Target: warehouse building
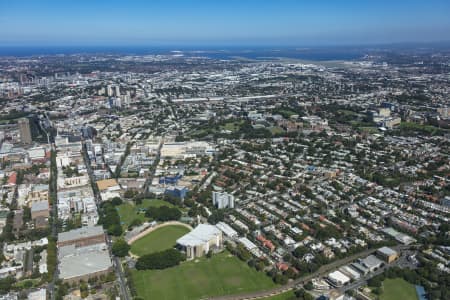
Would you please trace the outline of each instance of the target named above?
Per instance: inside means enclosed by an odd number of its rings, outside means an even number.
[[[351,279],[339,271],[335,271],[330,273],[329,273],[327,277],[329,281],[332,285],[336,287],[340,287],[350,282],[351,280]]]
[[[359,263],[369,270],[371,272],[373,272],[377,270],[383,266],[383,261],[382,261],[373,255],[370,255],[365,258],[359,260]]]
[[[376,253],[378,257],[387,263],[391,263],[398,259],[399,257],[399,253],[394,250],[388,247],[380,247],[382,248],[378,249]]]
[[[84,228],[75,229],[70,231],[64,232],[58,234],[58,239],[57,246],[61,247],[69,245],[75,245],[75,247],[81,247],[95,244],[104,243],[105,241],[105,235],[102,226],[89,226]]]
[[[93,278],[110,273],[113,268],[111,259],[107,247],[106,243],[96,244],[87,246],[77,247],[73,244],[60,247],[58,252],[59,268],[60,272],[59,276],[64,282],[73,283],[77,283],[82,280],[87,281],[91,278]]]

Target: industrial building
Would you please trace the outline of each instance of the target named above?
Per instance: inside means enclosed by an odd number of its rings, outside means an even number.
[[[30,127],[30,123],[28,118],[20,118],[18,121],[19,131],[20,135],[20,139],[23,144],[31,144],[32,142],[31,132]]]
[[[81,247],[95,244],[104,243],[105,241],[105,234],[101,226],[87,226],[89,227],[84,227],[65,232],[59,233],[58,238],[57,246],[61,247],[69,245],[75,245],[75,247]]]
[[[365,258],[359,260],[359,263],[366,268],[371,272],[375,271],[383,266],[383,261],[382,261],[373,255],[370,255]]]
[[[399,255],[396,251],[388,247],[380,247],[382,248],[378,249],[376,253],[378,257],[387,263],[391,263],[398,259]]]
[[[92,278],[107,274],[112,271],[112,262],[107,247],[106,243],[99,243],[101,244],[88,245],[90,246],[77,247],[73,244],[60,247],[58,251],[59,268],[60,272],[59,277],[65,282],[73,283],[81,280],[86,281]]]
[[[335,271],[330,273],[329,273],[327,277],[330,283],[336,287],[339,287],[344,285],[350,282],[351,280],[351,279],[339,271]]]

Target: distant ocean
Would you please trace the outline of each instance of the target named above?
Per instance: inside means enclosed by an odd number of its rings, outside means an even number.
[[[146,47],[0,47],[0,56],[10,56],[23,57],[64,54],[64,55],[79,54],[108,54],[117,55],[121,54],[128,55],[147,55],[151,54],[170,55],[181,55],[189,57],[206,57],[214,59],[232,59],[237,57],[246,59],[261,60],[275,60],[279,58],[283,58],[318,61],[343,60],[352,60],[360,58],[366,54],[367,50],[363,48],[346,48],[342,47],[334,48],[266,48],[262,47],[254,48],[240,48],[236,47],[230,48],[214,48],[174,47],[170,48]]]

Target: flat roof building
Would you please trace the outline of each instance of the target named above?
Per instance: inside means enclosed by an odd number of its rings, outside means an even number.
[[[30,127],[30,123],[28,118],[20,118],[18,121],[19,131],[20,135],[20,139],[23,144],[30,144],[32,143],[32,139]]]
[[[355,270],[349,266],[343,266],[338,270],[340,271],[345,275],[353,279],[358,280],[360,277],[360,273],[359,273]]]
[[[339,271],[335,271],[330,273],[329,273],[327,277],[331,284],[332,284],[337,287],[342,286],[346,284],[351,281],[351,279]]]
[[[94,244],[103,243],[105,242],[105,235],[102,226],[87,226],[89,227],[84,227],[65,232],[59,233],[58,236],[58,241],[57,243],[58,247],[61,247],[69,245],[74,245],[78,247],[86,246]]]
[[[378,249],[376,253],[379,258],[388,263],[390,263],[396,260],[399,256],[398,252],[388,247],[382,247]]]
[[[65,282],[73,283],[82,280],[86,281],[92,278],[107,274],[112,271],[112,262],[105,243],[93,245],[78,248],[73,245],[69,245],[59,248],[58,258],[59,262],[59,268],[60,272],[59,277]]]
[[[372,272],[378,269],[383,266],[383,261],[382,261],[373,255],[370,255],[363,259],[361,259],[359,260],[360,264],[364,266],[366,268],[371,272]]]
[[[33,220],[39,217],[49,218],[49,204],[47,200],[43,200],[45,201],[34,202],[32,203],[31,210],[31,215]]]

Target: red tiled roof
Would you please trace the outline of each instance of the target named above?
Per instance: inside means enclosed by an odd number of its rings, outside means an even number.
[[[8,184],[15,185],[17,181],[17,174],[18,173],[15,172],[11,173],[11,174],[8,179]]]

